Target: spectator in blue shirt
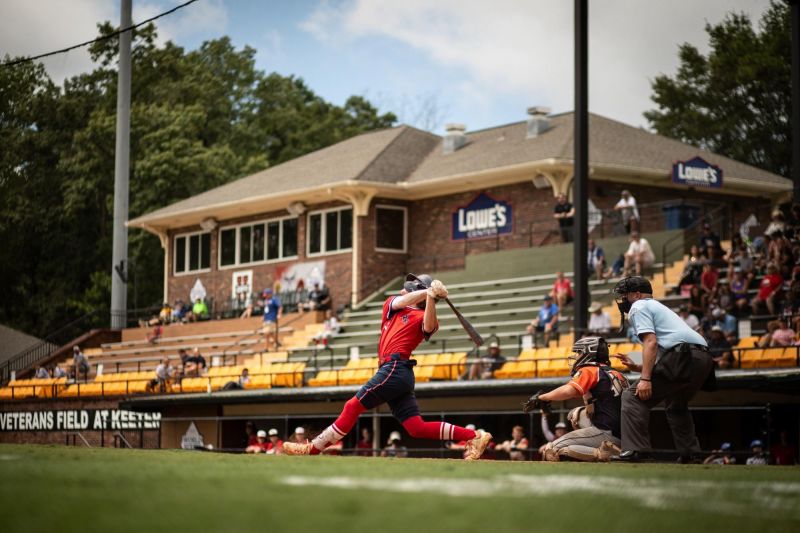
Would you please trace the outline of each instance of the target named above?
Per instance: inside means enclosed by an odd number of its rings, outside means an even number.
[[[729,338],[733,337],[735,339],[738,335],[738,326],[737,319],[722,308],[716,308],[711,312],[714,319],[712,326],[719,326],[722,330],[725,336]]]
[[[605,279],[604,273],[606,266],[606,259],[602,247],[597,246],[593,239],[589,239],[588,244],[588,261],[589,273],[594,272],[598,280],[599,279]]]
[[[264,326],[263,331],[265,336],[266,348],[268,350],[272,347],[278,348],[278,323],[282,315],[282,307],[280,299],[276,296],[274,296],[271,288],[268,288],[263,291],[262,295],[264,299],[264,311],[263,320]]]
[[[552,334],[557,332],[559,315],[559,308],[552,300],[552,296],[548,295],[545,296],[543,304],[539,311],[537,319],[536,317],[527,328],[528,333],[534,335],[534,340],[539,333],[543,334],[544,346],[549,345],[550,338]]]

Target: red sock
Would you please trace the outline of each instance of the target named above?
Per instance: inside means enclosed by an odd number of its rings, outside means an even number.
[[[339,441],[348,433],[352,430],[358,418],[366,409],[355,396],[346,402],[341,413],[335,422],[327,428],[317,437],[313,440],[314,445],[311,449],[311,455],[319,454],[326,447]]]
[[[413,438],[421,438],[435,440],[447,440],[464,441],[473,439],[475,436],[475,431],[444,422],[426,422],[419,416],[415,416],[408,419],[402,423],[403,426]]]

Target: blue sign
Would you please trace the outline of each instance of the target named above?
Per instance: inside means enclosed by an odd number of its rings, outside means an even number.
[[[715,188],[721,188],[723,180],[723,173],[721,168],[715,165],[711,165],[699,156],[684,162],[680,161],[673,164],[672,173],[672,182],[681,185]]]
[[[469,204],[456,210],[452,215],[452,235],[454,240],[458,240],[487,237],[512,232],[512,209],[511,204],[493,199],[484,193],[481,193]]]

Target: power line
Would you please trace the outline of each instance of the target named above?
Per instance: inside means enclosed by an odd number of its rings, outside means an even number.
[[[62,49],[31,57],[19,59],[3,63],[0,63],[0,68],[12,66],[54,55],[63,53],[98,42],[113,38],[125,32],[130,31],[172,13],[197,1],[198,0],[190,0],[186,2],[160,14],[139,23],[119,30],[107,35]]]

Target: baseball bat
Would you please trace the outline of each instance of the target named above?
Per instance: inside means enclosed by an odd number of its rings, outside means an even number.
[[[477,346],[481,346],[485,343],[482,337],[474,327],[461,313],[452,303],[448,298],[443,298],[448,305],[470,338]],[[415,277],[414,280],[427,287],[422,281]]]

